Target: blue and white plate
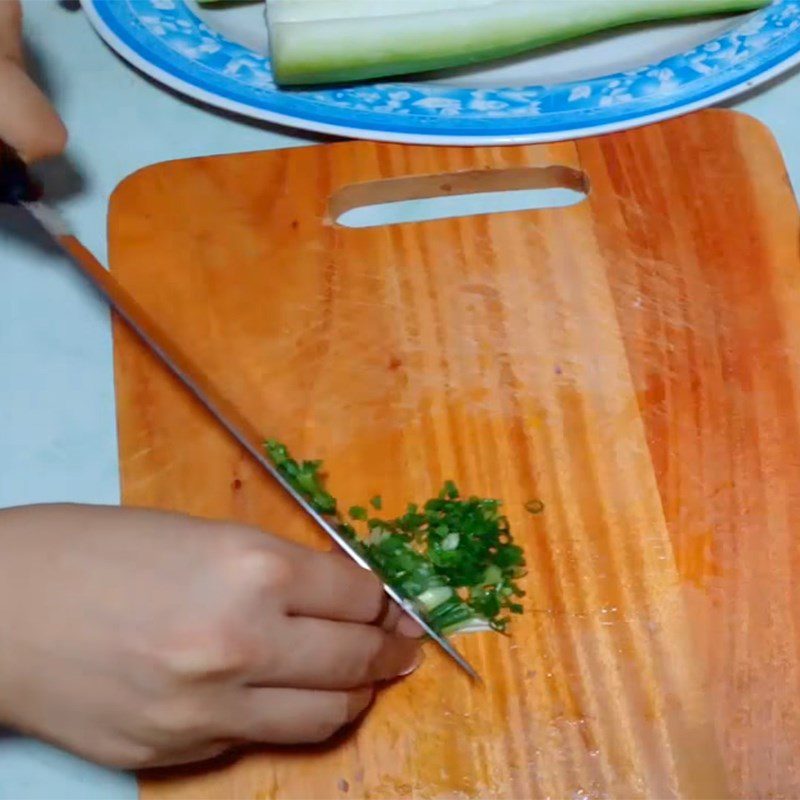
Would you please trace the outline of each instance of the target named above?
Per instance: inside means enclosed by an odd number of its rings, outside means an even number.
[[[444,72],[408,80],[307,91],[278,89],[273,81],[267,49],[267,38],[262,4],[200,9],[193,0],[82,0],[90,21],[109,45],[132,64],[160,82],[201,101],[246,116],[308,130],[351,137],[433,144],[500,144],[550,141],[614,131],[668,118],[730,98],[761,83],[800,62],[800,0],[776,0],[762,12],[676,24],[647,26],[609,34],[484,68]]]

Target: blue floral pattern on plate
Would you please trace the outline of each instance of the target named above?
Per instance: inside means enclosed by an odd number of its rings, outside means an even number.
[[[578,82],[489,89],[469,89],[414,82],[383,83],[302,91],[281,91],[273,81],[269,59],[229,40],[203,23],[182,0],[83,0],[91,20],[110,45],[148,74],[182,91],[216,105],[256,117],[320,131],[375,138],[412,141],[489,142],[546,140],[612,130],[672,116],[710,103],[758,83],[800,59],[800,0],[773,0],[771,6],[747,16],[729,32],[698,47],[641,68]]]

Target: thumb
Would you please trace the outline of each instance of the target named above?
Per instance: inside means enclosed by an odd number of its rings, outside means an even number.
[[[66,145],[67,134],[63,123],[49,102],[24,69],[21,31],[22,27],[22,15],[18,0],[0,0],[0,99],[0,138],[16,149],[25,160],[32,161],[60,153]]]

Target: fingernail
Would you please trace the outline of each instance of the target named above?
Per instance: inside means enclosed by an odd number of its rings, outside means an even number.
[[[410,667],[403,671],[399,673],[398,677],[405,677],[409,675],[418,669],[423,662],[425,657],[424,653],[421,649],[417,654],[415,658]]]
[[[425,634],[424,629],[411,617],[403,613],[398,622],[396,628],[396,633],[404,637],[411,638],[422,638]]]

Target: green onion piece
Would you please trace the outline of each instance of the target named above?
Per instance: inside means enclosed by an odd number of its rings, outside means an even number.
[[[439,499],[455,499],[459,497],[459,491],[455,483],[451,480],[447,480],[444,485],[439,495]]]
[[[359,506],[352,506],[349,510],[349,515],[352,519],[362,521],[366,521],[368,517],[368,513],[365,507]]]
[[[451,598],[454,594],[453,589],[447,586],[438,586],[427,589],[417,596],[416,601],[427,611],[432,611],[443,603]]]
[[[324,490],[320,474],[321,462],[317,461],[306,461],[299,463],[290,456],[286,446],[274,440],[269,440],[264,444],[267,454],[271,459],[279,472],[290,484],[297,491],[309,502],[314,509],[323,514],[336,514],[336,501],[329,493]]]
[[[441,543],[441,549],[445,551],[451,551],[456,550],[459,544],[460,538],[458,533],[453,532],[447,534],[443,539]]]

